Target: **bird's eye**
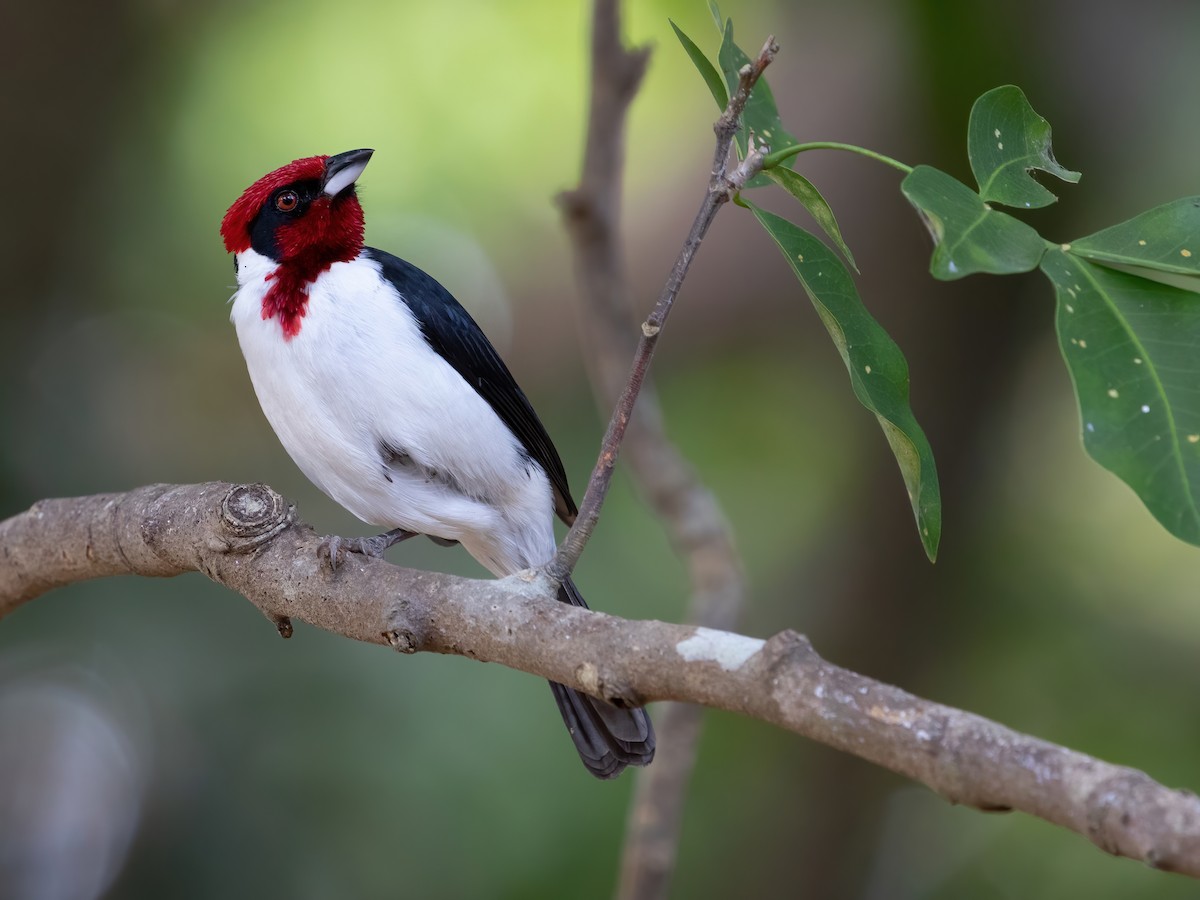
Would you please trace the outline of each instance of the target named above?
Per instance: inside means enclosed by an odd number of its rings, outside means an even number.
[[[281,192],[276,198],[275,203],[276,208],[282,212],[290,212],[296,209],[299,204],[299,195],[294,191],[289,190]]]

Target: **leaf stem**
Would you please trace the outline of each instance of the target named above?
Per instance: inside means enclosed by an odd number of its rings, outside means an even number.
[[[856,153],[886,164],[906,174],[912,173],[913,168],[893,158],[860,146],[846,143],[827,141],[818,141],[797,144],[786,147],[767,155],[763,163],[763,168],[768,169],[778,166],[799,153],[810,150],[819,149],[827,149],[842,150]]]

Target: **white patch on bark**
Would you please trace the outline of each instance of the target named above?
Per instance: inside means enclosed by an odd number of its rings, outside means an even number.
[[[725,671],[735,671],[764,646],[765,641],[740,635],[699,627],[692,636],[678,643],[676,649],[680,656],[689,662],[700,661],[708,661],[717,662]]]

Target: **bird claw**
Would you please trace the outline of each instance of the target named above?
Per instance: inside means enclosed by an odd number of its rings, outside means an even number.
[[[319,543],[317,549],[317,556],[327,564],[331,571],[336,571],[340,563],[339,556],[343,549],[342,547],[343,539],[337,536],[326,536]]]
[[[324,560],[335,573],[344,560],[345,554],[353,553],[375,559],[381,559],[385,551],[392,545],[415,535],[415,533],[401,529],[394,530],[368,538],[348,538],[332,535],[324,537],[320,542],[317,549],[318,557]]]

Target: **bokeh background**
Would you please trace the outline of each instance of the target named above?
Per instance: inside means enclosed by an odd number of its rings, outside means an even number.
[[[366,533],[300,476],[260,416],[226,313],[234,277],[216,230],[224,209],[251,180],[294,157],[371,145],[378,151],[361,184],[370,240],[433,271],[483,322],[541,412],[581,493],[602,429],[581,366],[568,249],[551,199],[577,176],[586,93],[587,10],[584,2],[116,0],[103,4],[47,2],[8,9],[3,72],[5,198],[0,376],[0,514],[15,513],[41,497],[121,490],[152,482],[265,479],[295,501],[322,532]],[[1200,554],[1163,533],[1128,490],[1084,457],[1069,380],[1053,337],[1051,288],[1038,275],[937,284],[926,275],[930,239],[898,192],[898,173],[855,156],[807,154],[801,167],[830,198],[861,267],[863,297],[908,353],[914,405],[940,461],[946,525],[938,564],[924,560],[897,468],[875,423],[854,401],[839,358],[781,258],[742,209],[722,212],[684,289],[656,367],[671,432],[725,505],[753,587],[743,631],[803,630],[830,660],[1103,758],[1140,767],[1167,784],[1200,788]],[[288,643],[245,601],[196,575],[167,581],[123,579],[65,588],[22,609],[0,625],[0,896],[18,898],[607,897],[612,890],[632,778],[600,784],[585,774],[538,679],[457,658],[404,657],[300,627]],[[1028,216],[1049,238],[1067,241],[1199,188],[1200,5],[1181,2],[725,2],[748,49],[774,31],[784,50],[768,75],[789,128],[801,138],[853,141],[969,179],[964,132],[972,99],[994,85],[1017,82],[1054,126],[1058,159],[1085,174],[1056,207]],[[987,815],[952,807],[921,787],[763,724],[710,713],[683,830],[675,897],[1194,897],[1195,883],[1103,855],[1084,840],[1023,815]],[[650,306],[700,199],[711,153],[712,101],[669,30],[669,15],[711,52],[718,38],[702,0],[628,2],[627,37],[657,48],[630,130],[626,248],[640,306]],[[679,620],[688,598],[683,571],[627,482],[620,478],[577,576],[594,605],[621,615]],[[467,555],[414,541],[390,553],[401,564],[481,575]]]

